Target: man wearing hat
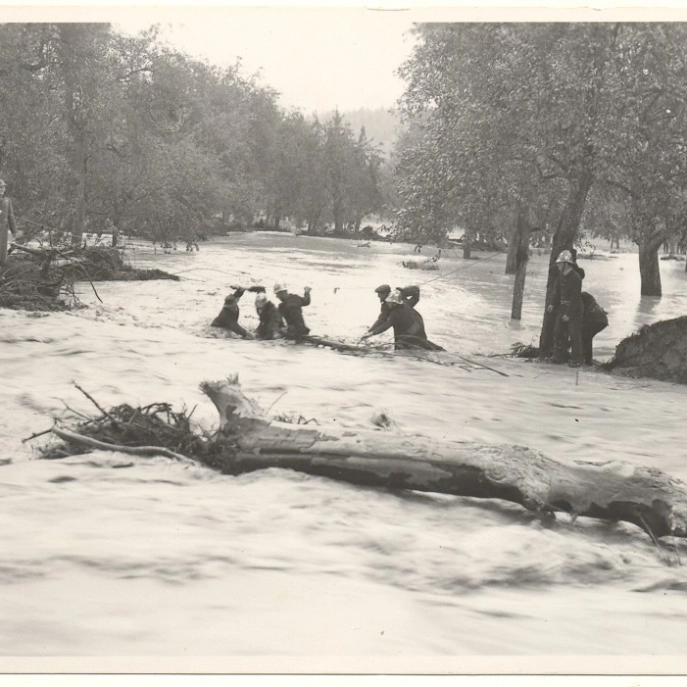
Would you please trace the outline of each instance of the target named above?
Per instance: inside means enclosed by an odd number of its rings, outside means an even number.
[[[375,289],[381,303],[380,315],[370,329],[374,328],[386,321],[389,315],[390,309],[386,301],[391,292],[391,287],[387,284],[382,284]],[[404,302],[412,308],[419,302],[420,296],[420,290],[418,286],[410,286],[398,289]]]
[[[304,290],[304,297],[289,293],[285,285],[278,283],[274,287],[275,294],[280,301],[278,308],[279,313],[283,318],[287,325],[285,338],[296,340],[309,334],[310,330],[305,324],[302,312],[302,308],[310,304],[311,300],[310,296],[311,288],[306,286]]]
[[[393,327],[395,340],[395,350],[401,350],[411,348],[419,348],[437,350],[444,350],[428,341],[421,316],[403,299],[402,289],[396,289],[387,296],[386,301],[389,311],[388,317],[385,321],[370,328],[360,339],[363,340],[383,332]]]
[[[284,323],[282,317],[278,311],[276,306],[268,299],[265,293],[258,293],[255,302],[256,311],[259,318],[259,324],[256,330],[256,334],[257,338],[271,340],[281,338],[284,332]]]
[[[565,361],[569,344],[571,350],[570,366],[576,367],[580,366],[582,361],[581,340],[581,324],[583,309],[581,294],[582,280],[574,265],[573,256],[569,250],[563,250],[559,255],[555,263],[559,273],[554,292],[553,303],[549,307],[550,312],[555,309],[556,317],[554,325],[554,362],[560,363]]]
[[[0,178],[0,268],[4,267],[7,259],[9,238],[9,232],[14,237],[16,234],[16,225],[11,200],[5,196],[6,185],[4,180]]]
[[[251,334],[238,324],[238,320],[240,312],[238,302],[245,290],[239,286],[234,293],[225,298],[224,305],[221,311],[211,324],[210,326],[224,328],[244,338],[253,338]]]

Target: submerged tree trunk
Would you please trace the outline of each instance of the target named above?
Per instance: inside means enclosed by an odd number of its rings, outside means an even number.
[[[472,243],[474,239],[475,232],[471,230],[465,230],[463,238],[463,259],[471,259],[471,253]]]
[[[512,238],[515,245],[515,275],[512,306],[511,318],[520,320],[521,316],[528,259],[529,259],[529,245],[530,227],[526,213],[520,205],[518,212],[516,230]]]
[[[205,384],[200,386],[216,406],[220,416],[219,441],[226,441],[227,449],[212,457],[212,467],[231,475],[273,467],[294,470],[360,485],[441,493],[482,498],[495,498],[514,502],[534,512],[545,513],[561,510],[575,515],[632,522],[656,537],[668,535],[687,537],[687,494],[684,484],[655,468],[637,467],[616,461],[559,463],[525,447],[505,445],[486,445],[470,442],[437,442],[425,437],[400,436],[385,432],[343,432],[338,429],[326,430],[270,422],[261,409],[243,394],[237,380]]]
[[[86,194],[87,160],[88,156],[87,149],[87,144],[83,137],[78,141],[73,170],[77,177],[76,190],[75,189],[74,222],[72,228],[72,246],[79,246],[82,244],[86,215]]]
[[[659,227],[652,231],[648,238],[647,238],[639,244],[639,264],[641,280],[641,286],[640,293],[644,296],[662,296],[662,290],[658,252],[667,235],[666,230]]]
[[[518,261],[517,259],[519,243],[521,215],[522,210],[520,205],[519,205],[509,240],[505,269],[505,274],[508,275],[516,274]]]
[[[333,206],[334,225],[335,233],[338,235],[344,235],[344,209],[343,205],[339,202],[335,202]]]
[[[87,129],[88,123],[88,111],[80,76],[83,65],[81,53],[87,42],[85,29],[78,24],[59,24],[60,38],[60,51],[64,81],[66,121],[72,145],[69,156],[70,166],[74,185],[72,239],[72,245],[81,245],[84,230],[86,206],[86,182],[88,151]]]
[[[552,304],[557,274],[555,267],[555,261],[562,250],[571,249],[577,236],[580,222],[590,188],[593,180],[593,176],[591,170],[584,170],[571,181],[570,193],[553,237],[549,271],[542,327],[540,336],[539,355],[541,359],[552,356],[554,343],[553,330],[555,319],[555,312],[548,313],[548,306]]]

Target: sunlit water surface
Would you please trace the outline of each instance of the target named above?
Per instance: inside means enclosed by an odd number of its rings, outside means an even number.
[[[364,249],[353,242],[261,233],[216,239],[196,253],[133,251],[132,263],[178,273],[184,280],[96,284],[100,302],[87,282],[79,287],[86,309],[64,314],[36,315],[0,310],[1,401],[0,652],[6,656],[395,656],[683,654],[687,604],[687,547],[672,554],[658,551],[648,536],[633,526],[562,517],[549,529],[520,507],[502,502],[367,489],[275,469],[233,478],[167,459],[101,452],[55,461],[38,460],[33,443],[21,441],[71,410],[91,415],[95,409],[71,382],[78,382],[103,405],[165,401],[195,409],[194,418],[208,428],[217,423],[213,406],[198,390],[199,382],[238,372],[245,391],[274,413],[290,413],[341,427],[370,429],[372,415],[384,409],[400,432],[449,439],[528,445],[556,459],[620,460],[657,466],[687,481],[684,423],[685,387],[651,380],[635,380],[497,357],[517,341],[537,343],[548,257],[535,255],[530,262],[522,322],[510,322],[512,277],[504,275],[504,255],[483,254],[469,262],[452,252],[442,258],[440,272],[407,271],[400,261],[414,258],[412,246],[379,244]],[[304,313],[313,333],[354,342],[377,316],[378,302],[372,289],[380,283],[422,283],[421,310],[430,338],[446,347],[445,365],[383,354],[361,357],[276,342],[244,342],[209,327],[232,283],[271,285],[279,279],[295,291],[312,285],[313,303]],[[665,296],[661,300],[640,299],[636,254],[584,261],[586,286],[609,311],[611,325],[597,337],[596,358],[609,359],[618,341],[645,323],[684,314],[687,289],[683,262],[661,262]],[[242,321],[250,328],[257,324],[251,294],[242,298]]]

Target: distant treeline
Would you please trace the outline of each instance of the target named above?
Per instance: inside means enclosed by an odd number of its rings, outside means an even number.
[[[120,35],[108,24],[49,24],[0,24],[0,175],[6,180],[22,230],[70,232],[77,242],[84,232],[108,231],[112,225],[129,234],[160,241],[187,239],[232,228],[250,226],[258,219],[277,229],[285,218],[316,233],[328,224],[339,233],[358,231],[364,215],[381,210],[384,204],[383,156],[362,130],[355,132],[337,111],[323,123],[280,108],[276,92],[243,73],[239,65],[224,70],[193,59],[159,42],[154,28],[135,37]]]

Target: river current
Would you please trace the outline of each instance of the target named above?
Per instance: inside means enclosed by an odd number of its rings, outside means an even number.
[[[593,657],[617,657],[626,668],[637,657],[683,657],[687,611],[687,545],[661,552],[644,532],[632,526],[561,516],[551,529],[516,504],[418,493],[391,493],[275,469],[234,477],[167,459],[101,452],[52,461],[39,460],[35,445],[47,439],[21,440],[52,425],[52,417],[97,411],[72,383],[80,384],[103,406],[165,402],[196,409],[193,418],[207,428],[217,424],[215,408],[198,390],[199,383],[238,373],[244,391],[273,413],[315,418],[321,426],[373,429],[372,416],[385,410],[397,432],[436,438],[525,445],[558,460],[619,460],[655,466],[687,481],[684,418],[685,387],[647,379],[637,380],[501,357],[514,342],[537,343],[549,256],[535,254],[529,263],[522,322],[510,321],[512,277],[504,275],[505,256],[482,253],[469,262],[453,251],[440,258],[440,271],[408,271],[401,260],[419,259],[412,247],[266,233],[227,236],[201,244],[200,252],[132,250],[131,263],[177,273],[183,280],[105,283],[78,285],[86,309],[54,314],[0,311],[1,402],[0,451],[0,665],[11,666],[10,658],[111,657],[221,657],[225,667],[250,666],[345,672],[361,665],[411,672],[417,658],[457,670],[513,668],[519,659],[536,659],[574,673]],[[313,333],[354,342],[377,316],[379,304],[373,289],[380,283],[421,285],[420,310],[430,338],[447,348],[452,366],[382,354],[360,357],[279,342],[242,341],[209,326],[233,284],[271,286],[279,280],[296,292],[312,285],[312,304],[303,312]],[[662,261],[663,299],[640,299],[637,254],[623,253],[580,262],[587,272],[584,285],[608,311],[611,324],[595,341],[595,358],[611,358],[616,343],[642,325],[686,313],[687,281],[683,262]],[[257,325],[251,293],[241,300],[243,325]]]

